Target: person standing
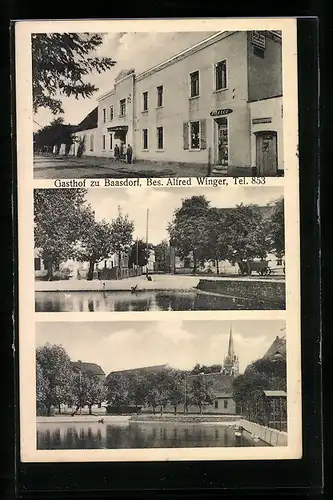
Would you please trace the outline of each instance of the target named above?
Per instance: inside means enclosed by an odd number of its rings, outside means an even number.
[[[119,160],[120,153],[118,144],[116,144],[114,148],[114,156],[117,161]]]
[[[130,144],[128,144],[126,153],[127,159],[127,163],[130,164],[132,163],[132,156],[133,152],[132,148]]]

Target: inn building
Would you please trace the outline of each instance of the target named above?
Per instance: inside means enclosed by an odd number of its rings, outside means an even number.
[[[226,31],[217,33],[161,63],[138,74],[132,69],[121,71],[110,91],[99,97],[95,121],[84,130],[79,126],[77,138],[85,141],[84,155],[114,157],[114,148],[116,144],[121,147],[131,144],[133,151],[133,160],[139,163],[144,161],[162,163],[195,164],[210,168],[213,173],[252,173],[271,176],[283,175],[283,100],[282,77],[282,37],[280,32],[266,31]]]

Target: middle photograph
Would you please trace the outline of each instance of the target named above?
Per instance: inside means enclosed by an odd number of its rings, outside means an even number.
[[[86,312],[252,310],[285,310],[284,207],[283,187],[236,186],[228,188],[200,187],[193,189],[179,187],[171,188],[146,188],[34,189],[34,240],[35,312]]]

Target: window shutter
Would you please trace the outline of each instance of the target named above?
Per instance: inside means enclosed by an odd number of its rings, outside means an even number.
[[[206,120],[204,119],[202,120],[200,120],[200,149],[206,149]]]
[[[184,150],[189,149],[189,141],[188,126],[188,122],[183,122],[183,148]]]

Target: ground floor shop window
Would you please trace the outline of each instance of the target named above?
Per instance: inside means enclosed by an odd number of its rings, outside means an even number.
[[[109,149],[112,150],[113,148],[113,137],[111,133],[109,136]]]
[[[224,400],[224,409],[227,409],[228,407],[228,400]]]
[[[142,132],[142,148],[145,150],[149,149],[148,148],[148,129],[143,129]]]
[[[162,150],[164,146],[163,133],[163,127],[157,127],[157,149]]]
[[[190,141],[189,139],[190,149],[194,150],[199,149],[200,149],[200,123],[201,122],[198,121],[194,122],[190,122],[190,128],[189,126],[190,136]]]
[[[104,134],[102,137],[102,149],[105,150],[106,146],[106,138]]]

